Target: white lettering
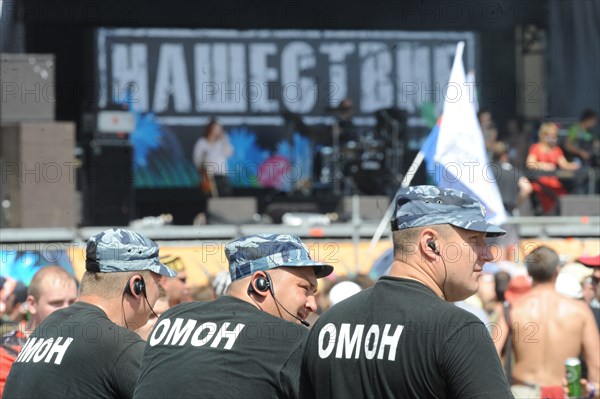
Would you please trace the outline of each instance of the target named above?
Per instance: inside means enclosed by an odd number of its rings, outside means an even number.
[[[332,118],[325,105],[336,106],[343,98],[352,97],[357,105],[355,123],[364,126],[372,124],[374,111],[395,106],[409,111],[411,126],[424,126],[432,116],[442,112],[444,92],[450,101],[458,101],[466,94],[471,102],[476,98],[474,82],[467,82],[459,88],[447,83],[457,40],[466,41],[465,61],[470,69],[477,56],[471,32],[447,37],[440,33],[406,34],[402,32],[357,31],[348,34],[336,31],[233,31],[171,30],[166,34],[155,31],[115,31],[108,29],[98,36],[98,81],[102,92],[97,94],[100,108],[131,101],[133,110],[141,112],[156,111],[160,123],[172,126],[188,126],[201,124],[214,115],[225,118],[224,122],[229,126],[277,124],[286,123],[280,114],[285,110],[303,115],[306,123],[331,123]],[[43,171],[47,181],[59,180],[57,165],[51,165]],[[12,85],[6,90],[10,96],[18,95],[18,85]],[[39,99],[39,94],[27,89],[25,93]],[[424,105],[424,114],[418,113]]]
[[[42,344],[37,350],[34,356],[33,357],[33,362],[37,363],[43,359],[48,353],[52,346],[54,341],[52,337],[48,339],[44,340]]]
[[[60,365],[65,354],[67,349],[73,341],[73,338],[70,337],[66,338],[64,343],[60,344],[64,337],[58,337],[56,341],[52,346],[48,354],[44,360],[45,363],[49,363],[54,355],[56,356],[53,364]]]
[[[206,44],[198,44],[194,46],[196,110],[202,112],[247,112],[247,102],[242,97],[242,88],[246,86],[246,65],[245,58],[246,50],[243,44],[234,44],[216,43],[212,45]]]
[[[22,348],[20,352],[15,361],[16,362],[18,362],[29,356],[29,355],[32,351],[35,344],[37,340],[37,338],[33,337],[27,340],[25,344]]]
[[[379,335],[380,331],[378,325],[372,325],[369,329],[366,336],[364,349],[366,358],[370,360],[374,358],[377,351],[377,347],[379,339]]]
[[[281,59],[281,79],[283,88],[287,88],[292,85],[296,88],[297,94],[290,94],[292,90],[283,90],[282,95],[282,100],[290,111],[298,113],[310,112],[316,104],[317,96],[315,84],[315,79],[301,76],[301,72],[316,68],[316,59],[313,48],[304,42],[291,42],[283,48]]]
[[[342,353],[344,354],[344,358],[348,359],[352,358],[352,353],[355,352],[354,358],[356,359],[359,357],[361,341],[362,341],[362,336],[365,326],[361,324],[357,325],[351,337],[350,331],[351,325],[347,323],[342,323],[340,328],[339,339],[336,351],[336,358],[342,358]]]
[[[335,346],[336,340],[336,333],[337,335],[336,327],[331,323],[327,323],[319,333],[318,340],[318,353],[320,358],[327,358],[332,352]],[[325,341],[325,335],[328,334],[330,339],[327,341],[327,345],[325,348],[323,345]]]
[[[28,362],[32,361],[36,363],[44,360],[45,363],[49,363],[52,359],[52,357],[56,355],[54,362],[57,365],[61,363],[67,349],[73,341],[73,338],[67,338],[64,343],[60,344],[64,337],[57,337],[56,341],[52,338],[45,339],[41,338],[30,338],[23,347],[15,362]]]
[[[160,49],[154,95],[153,110],[156,112],[163,112],[167,111],[170,97],[173,97],[174,105],[175,112],[191,112],[191,98],[185,59],[183,45],[179,44],[162,44]]]
[[[226,337],[227,342],[223,348],[230,350],[233,346],[237,338],[241,332],[245,325],[240,323],[237,324],[233,330],[227,330],[230,324],[229,322],[225,322],[221,327],[214,340],[210,346],[213,348],[217,348],[222,338]]]
[[[383,359],[385,348],[387,346],[389,346],[388,360],[393,361],[395,360],[397,348],[401,333],[402,333],[404,326],[398,325],[393,335],[389,335],[391,324],[386,324],[384,328],[378,353],[377,358],[379,359]]]
[[[421,82],[430,82],[430,58],[428,49],[411,45],[406,45],[398,48],[396,55],[397,63],[397,86],[398,97],[397,102],[401,108],[405,109],[410,113],[418,111],[422,103],[427,101],[420,89]]]
[[[395,98],[393,94],[394,86],[391,78],[392,66],[393,68],[392,57],[385,43],[377,42],[366,42],[359,45],[359,54],[362,60],[361,67],[361,111],[366,113],[375,111],[382,108],[388,108],[392,106]]]
[[[266,88],[278,79],[277,69],[268,66],[267,57],[277,54],[277,46],[273,43],[256,43],[250,45],[249,56],[250,81]],[[279,112],[279,107],[276,99],[270,98],[271,90],[264,90],[261,96],[257,96],[255,87],[250,85],[248,96],[252,99],[257,99],[251,102],[251,111],[272,112]]]
[[[329,80],[337,89],[335,92],[335,96],[330,96],[329,100],[330,106],[336,106],[340,101],[348,96],[348,74],[346,62],[346,59],[348,55],[355,51],[355,47],[353,43],[325,43],[320,45],[319,51],[329,56]]]
[[[168,319],[163,319],[159,324],[155,326],[152,332],[149,342],[150,346],[154,346],[158,344],[163,340],[167,333],[172,322]],[[161,330],[162,327],[162,331],[159,336],[159,331]]]
[[[209,341],[211,340],[215,333],[217,329],[216,323],[211,322],[207,322],[202,324],[197,328],[192,337],[191,341],[191,345],[198,347],[205,345]],[[201,334],[202,334],[204,330],[208,330],[207,335],[202,339],[199,338]]]
[[[144,112],[148,111],[149,98],[148,83],[147,46],[144,44],[136,43],[131,45],[123,44],[114,44],[112,47],[112,86],[113,92],[111,93],[112,101],[116,103],[123,103],[127,96],[131,96],[131,100],[134,108],[139,111]]]
[[[19,361],[25,362],[29,362],[33,356],[38,350],[42,344],[43,344],[44,340],[43,338],[38,338],[37,342],[33,343],[27,348],[27,352],[25,354]],[[32,339],[35,340],[35,338]]]
[[[405,326],[397,325],[393,334],[390,334],[392,324],[386,324],[381,335],[379,326],[375,324],[371,325],[365,335],[365,324],[352,325],[348,323],[342,323],[339,329],[339,340],[336,326],[332,323],[328,323],[320,330],[318,338],[318,353],[320,358],[328,358],[332,353],[335,346],[336,349],[335,358],[358,359],[361,355],[361,351],[364,350],[364,355],[366,359],[371,360],[377,356],[377,359],[384,359],[386,347],[390,349],[386,360],[395,361],[399,340]],[[364,347],[362,344],[364,340]]]
[[[192,319],[188,320],[184,327],[182,327],[184,320],[183,318],[176,318],[173,324],[165,341],[165,345],[177,345],[179,341],[179,346],[183,346],[188,340],[194,328],[198,321]]]

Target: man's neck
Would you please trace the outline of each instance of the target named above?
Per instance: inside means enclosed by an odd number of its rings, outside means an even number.
[[[435,278],[420,267],[412,265],[410,261],[404,262],[395,260],[392,264],[389,275],[393,277],[397,277],[414,280],[419,282],[431,289],[436,295],[445,300],[445,297]]]
[[[24,326],[23,333],[27,339],[28,338],[31,337],[30,336],[40,323],[36,322],[38,321],[33,319],[35,318],[31,318]],[[23,325],[21,325],[22,329]]]
[[[263,310],[261,306],[251,295],[246,292],[239,290],[235,289],[237,290],[231,290],[227,292],[226,296],[232,297],[241,300],[250,304],[260,310]]]
[[[124,310],[122,302],[117,303],[113,300],[108,300],[99,296],[95,295],[81,295],[79,301],[80,302],[88,303],[95,306],[101,309],[107,316],[109,320],[118,325],[124,328],[127,328],[124,321]]]
[[[546,290],[555,291],[555,279],[553,279],[553,280],[545,282],[539,282],[533,281],[532,285],[532,289],[539,290]]]

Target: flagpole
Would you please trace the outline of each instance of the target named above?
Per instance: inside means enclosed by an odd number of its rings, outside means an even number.
[[[368,249],[368,253],[374,250],[375,246],[376,246],[392,216],[394,207],[394,200],[392,200],[377,229],[372,239]],[[417,154],[401,183],[400,188],[405,188],[409,186],[417,170],[426,156],[422,148]],[[461,40],[457,45],[452,69],[454,70],[455,66],[459,60],[461,63],[465,43]],[[452,71],[451,76],[452,78]]]
[[[387,225],[391,219],[394,207],[394,200],[392,200],[382,219],[379,224],[377,229],[371,241],[370,245],[368,249],[368,253],[371,253],[374,249],[382,235]],[[409,186],[411,182],[417,171],[424,159],[424,151],[419,151],[416,156],[403,179],[401,183],[400,188],[405,188]]]

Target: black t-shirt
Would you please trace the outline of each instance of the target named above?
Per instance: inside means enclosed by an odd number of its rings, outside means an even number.
[[[11,369],[4,391],[4,398],[132,398],[139,371],[139,367],[144,347],[144,341],[136,334],[113,323],[99,307],[83,302],[77,302],[69,307],[56,311],[43,321],[26,342]]]
[[[511,398],[510,389],[486,327],[473,315],[441,299],[431,290],[417,281],[383,276],[374,286],[334,306],[323,314],[310,332],[303,358],[302,396],[321,398],[463,398]]]
[[[211,302],[195,302],[179,304],[165,312],[157,322],[148,340],[143,357],[139,381],[134,394],[134,398],[274,398],[297,397],[303,346],[308,332],[306,328],[273,316],[237,298],[223,296]]]

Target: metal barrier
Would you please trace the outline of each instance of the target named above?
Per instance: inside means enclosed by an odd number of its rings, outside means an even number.
[[[304,238],[321,239],[342,239],[371,238],[377,229],[378,221],[361,221],[356,219],[348,223],[336,223],[326,226],[304,226],[294,227],[278,224],[222,225],[137,227],[135,230],[155,240],[166,241],[197,241],[215,239],[227,240],[243,235],[262,233],[281,233],[294,234]],[[539,216],[535,217],[510,217],[507,224],[514,224],[518,226],[521,237],[537,237],[541,238],[562,237],[598,238],[600,234],[600,216],[563,217]],[[0,244],[22,243],[77,242],[84,242],[91,236],[109,227],[83,227],[75,229],[58,228],[28,229],[0,229]],[[389,229],[383,237],[390,237]]]

